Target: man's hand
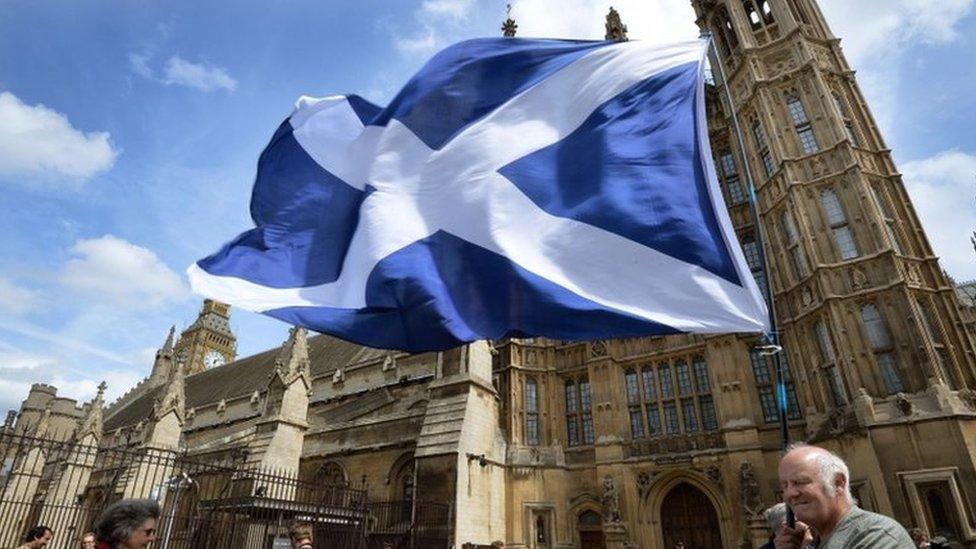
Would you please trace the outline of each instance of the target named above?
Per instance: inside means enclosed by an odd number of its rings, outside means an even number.
[[[774,540],[775,549],[803,549],[806,545],[807,541],[812,538],[812,533],[809,526],[802,522],[796,520],[794,528],[789,527],[786,522],[781,523],[780,528]]]

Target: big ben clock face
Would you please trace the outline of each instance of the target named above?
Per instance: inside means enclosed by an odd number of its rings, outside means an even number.
[[[227,361],[223,354],[214,350],[210,350],[212,351],[208,351],[204,357],[204,364],[207,369],[223,365]]]

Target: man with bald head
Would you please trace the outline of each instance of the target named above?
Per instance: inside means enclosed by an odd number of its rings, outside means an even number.
[[[809,532],[813,529],[819,542],[815,547],[819,549],[861,548],[888,549],[915,547],[906,530],[893,519],[858,508],[850,492],[848,468],[842,459],[825,449],[813,446],[802,445],[792,448],[782,459],[779,466],[779,479],[785,502],[794,512],[796,519],[795,527],[791,528],[784,522],[775,539],[776,549],[802,549]]]

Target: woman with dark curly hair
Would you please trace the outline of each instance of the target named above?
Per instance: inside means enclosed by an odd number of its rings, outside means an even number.
[[[145,549],[155,538],[157,521],[160,515],[160,509],[157,501],[146,499],[124,499],[116,502],[107,507],[96,522],[94,530],[99,542],[98,549]]]

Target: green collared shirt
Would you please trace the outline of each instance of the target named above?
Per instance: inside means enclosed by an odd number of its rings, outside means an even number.
[[[854,506],[842,517],[833,533],[821,542],[818,549],[889,549],[914,548],[915,546],[907,531],[896,521],[886,516],[870,512]]]

